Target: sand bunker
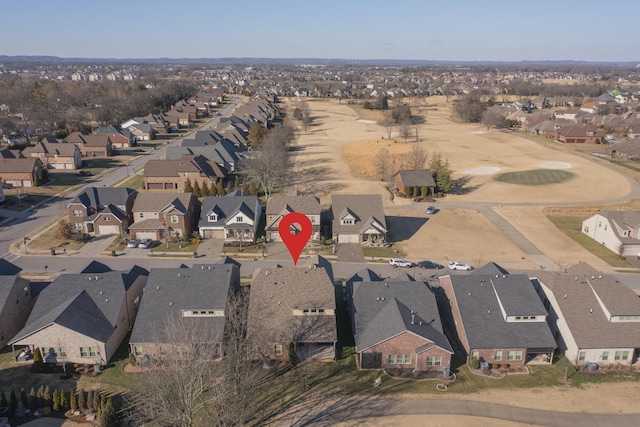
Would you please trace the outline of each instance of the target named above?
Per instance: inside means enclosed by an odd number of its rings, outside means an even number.
[[[502,170],[498,167],[476,167],[478,168],[469,169],[462,172],[463,174],[478,175],[488,175],[496,173]]]
[[[357,121],[361,123],[369,124],[373,124],[377,123],[376,121],[363,119],[358,119]]]
[[[557,162],[550,161],[552,162],[545,162],[538,165],[538,167],[542,168],[551,169],[568,169],[572,167],[571,163],[565,162]]]

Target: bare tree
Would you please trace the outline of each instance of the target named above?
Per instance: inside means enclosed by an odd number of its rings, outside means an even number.
[[[389,153],[387,149],[383,148],[376,154],[374,159],[374,163],[376,174],[381,181],[384,181],[387,175],[389,167]]]
[[[404,155],[404,161],[403,163],[407,164],[409,169],[413,170],[417,170],[424,169],[428,158],[427,152],[417,145],[413,145],[411,151]]]
[[[407,142],[407,140],[411,134],[411,121],[406,119],[401,122],[400,127],[400,134],[401,136],[404,140],[404,142]]]
[[[383,125],[385,128],[386,134],[387,132],[388,139],[391,139],[392,132],[395,125],[396,124],[394,119],[392,115],[392,112],[387,110],[388,111],[384,111],[383,116]]]
[[[252,152],[250,157],[246,158],[242,163],[242,167],[246,170],[251,177],[257,180],[264,193],[267,200],[270,198],[274,188],[284,177],[287,168],[286,149],[287,145],[293,137],[292,129],[286,126],[282,126],[273,129],[266,135],[256,149]]]
[[[223,342],[218,342],[220,338],[213,335],[208,327],[195,328],[193,323],[182,317],[170,317],[154,335],[154,343],[165,346],[165,354],[140,376],[133,393],[134,409],[134,420],[142,424],[149,421],[162,426],[173,426],[188,427],[204,424],[218,426],[243,425],[257,412],[257,395],[267,373],[248,356],[252,348],[246,330],[246,321],[248,306],[248,292],[230,296],[225,310],[226,324]]]

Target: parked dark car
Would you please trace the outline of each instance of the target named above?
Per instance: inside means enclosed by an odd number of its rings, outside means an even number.
[[[425,269],[440,269],[444,268],[444,266],[434,262],[427,260],[422,260],[424,261],[419,261],[417,264],[418,267]]]

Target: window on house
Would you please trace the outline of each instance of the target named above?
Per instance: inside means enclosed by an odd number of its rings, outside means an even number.
[[[428,357],[427,358],[427,366],[441,366],[442,364],[442,357],[440,356],[430,356]]]
[[[388,363],[391,364],[410,364],[411,362],[411,355],[409,354],[390,354],[389,356]]]
[[[477,351],[472,351],[471,355],[472,357],[472,359],[479,359],[479,352]]]
[[[141,356],[143,354],[142,351],[142,347],[140,346],[134,346],[134,354],[137,356]]]
[[[94,347],[80,347],[80,353],[81,357],[95,357],[97,354],[97,349]]]
[[[82,217],[83,215],[83,214],[82,210],[73,210],[73,216],[76,217]]]
[[[629,355],[629,351],[616,351],[614,356],[614,360],[628,360]]]
[[[500,350],[496,350],[494,354],[494,360],[499,361],[503,360],[502,359],[502,351]]]
[[[170,219],[171,219],[171,223],[178,223],[179,221],[179,217],[176,215],[172,215]]]
[[[145,213],[141,212],[138,214],[139,218],[144,218],[144,214]]]
[[[586,358],[586,351],[580,351],[579,354],[578,361],[584,361]]]
[[[208,221],[211,222],[216,222],[218,221],[217,214],[209,214],[208,217]]]
[[[281,344],[275,344],[274,349],[274,354],[277,355],[282,355],[282,351],[283,349]]]
[[[589,232],[589,227],[587,226],[584,227],[584,232],[587,233]]]
[[[522,360],[522,351],[509,351],[508,354],[508,360],[512,361],[515,360]]]
[[[109,222],[107,221],[111,221],[111,217],[107,216],[104,217],[105,221]]]
[[[243,218],[242,216],[238,216],[237,218],[236,216],[236,222],[243,222]]]
[[[354,220],[352,219],[342,219],[341,224],[344,225],[352,225],[354,224]]]
[[[609,357],[609,351],[604,351],[602,355],[602,361],[607,361]]]

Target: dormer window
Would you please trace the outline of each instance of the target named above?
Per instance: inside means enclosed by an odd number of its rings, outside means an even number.
[[[237,218],[236,216],[236,221],[237,223],[241,223],[244,222],[244,218],[242,216],[238,216]]]
[[[354,224],[354,220],[351,218],[343,218],[341,222],[342,225],[352,225]]]
[[[208,221],[211,222],[217,222],[218,220],[218,215],[215,213],[212,213],[208,214]]]

